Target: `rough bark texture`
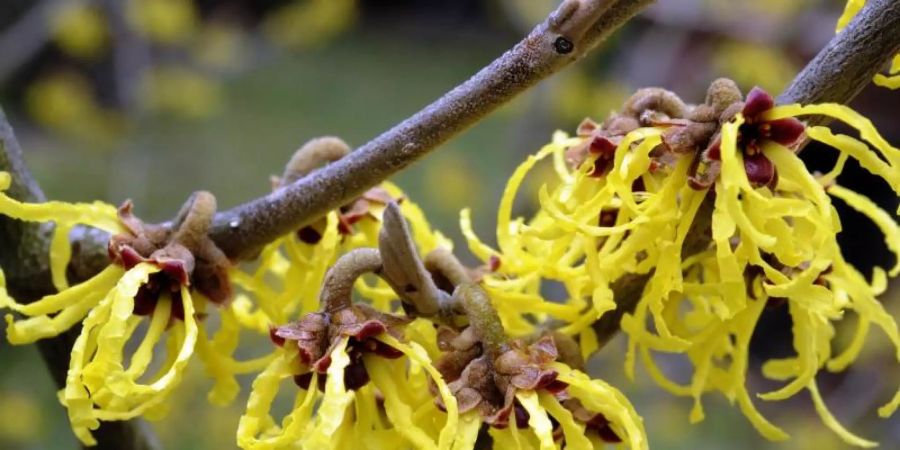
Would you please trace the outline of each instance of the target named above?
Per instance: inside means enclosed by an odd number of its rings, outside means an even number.
[[[803,103],[820,103],[824,102],[847,103],[859,93],[883,67],[882,63],[887,61],[900,50],[900,2],[893,0],[869,0],[866,5],[847,27],[834,37],[804,68],[777,99],[778,104]]]

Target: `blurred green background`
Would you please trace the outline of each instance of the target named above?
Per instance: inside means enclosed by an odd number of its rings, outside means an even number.
[[[223,209],[268,192],[270,175],[278,173],[293,151],[309,138],[333,133],[359,146],[435,99],[513,45],[558,2],[549,0],[6,0],[0,6],[0,102],[15,126],[28,163],[50,198],[77,201],[99,199],[116,204],[133,198],[139,215],[148,220],[169,219],[193,189],[214,191]],[[548,140],[554,129],[572,130],[585,115],[601,120],[637,87],[657,85],[673,89],[689,101],[700,101],[710,80],[727,75],[747,89],[757,84],[777,94],[832,35],[842,0],[661,0],[584,61],[536,87],[394,179],[465,254],[458,228],[458,210],[471,206],[479,234],[490,239],[501,189],[517,163]],[[640,375],[635,383],[624,379],[621,362],[624,341],[620,338],[592,362],[594,374],[610,380],[630,397],[645,420],[653,449],[845,448],[820,422],[804,394],[788,402],[758,405],[795,438],[781,445],[762,440],[737,410],[720,397],[708,396],[706,422],[687,427],[691,400],[671,397]],[[0,449],[52,449],[77,447],[35,348],[10,346],[3,340],[0,349]],[[900,448],[900,418],[878,420],[874,409],[891,397],[900,379],[900,372],[884,337],[874,333],[861,364],[842,374],[819,376],[825,400],[845,426],[889,448]],[[207,383],[198,364],[175,398],[170,417],[154,425],[166,449],[233,449],[234,432],[246,393],[229,409],[206,404]],[[849,260],[866,268],[891,262],[877,228],[849,214],[841,238]],[[872,119],[891,143],[900,142],[900,123],[897,119],[898,93],[870,87],[852,105]],[[754,353],[759,359],[785,353],[790,347],[789,323],[782,313],[768,312],[755,337]],[[896,199],[887,187],[873,183],[856,167],[850,167],[842,182],[896,209]],[[803,154],[813,168],[832,162],[834,154],[814,147]],[[900,307],[896,288],[883,299],[896,318]],[[667,359],[663,366],[678,374],[681,362]],[[542,177],[539,171],[527,184],[535,193]],[[772,387],[754,378],[757,392]],[[517,210],[526,215],[533,206],[523,202]]]

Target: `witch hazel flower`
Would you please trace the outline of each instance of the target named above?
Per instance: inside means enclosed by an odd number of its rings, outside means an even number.
[[[736,146],[742,152],[744,169],[747,178],[754,187],[767,186],[774,187],[777,183],[777,169],[768,157],[763,154],[762,148],[768,141],[787,147],[792,147],[800,143],[806,126],[798,118],[788,117],[768,121],[763,114],[775,106],[774,99],[760,88],[755,87],[748,94],[745,102],[736,102],[725,111],[723,123],[733,119],[729,116],[738,111],[744,120],[738,129]],[[721,136],[717,135],[696,161],[696,165],[689,181],[694,189],[705,189],[713,184],[721,169]]]
[[[432,252],[420,262],[409,230],[396,204],[390,204],[384,214],[384,226],[379,234],[379,249],[359,248],[344,254],[329,270],[320,292],[320,310],[302,315],[298,321],[272,329],[272,340],[279,346],[269,367],[257,379],[237,434],[241,448],[340,448],[362,441],[375,448],[391,446],[422,448],[475,448],[482,423],[491,424],[497,449],[511,442],[533,442],[542,448],[592,448],[605,442],[624,442],[631,448],[646,448],[646,439],[640,420],[623,396],[609,386],[589,378],[557,360],[579,357],[577,350],[560,350],[551,336],[527,344],[521,340],[508,340],[485,291],[470,281],[476,271],[467,270],[446,250]],[[355,283],[368,272],[384,279],[404,305],[405,317],[351,299]],[[287,389],[296,391],[293,411],[279,420],[269,414],[274,400]],[[561,376],[571,381],[556,381]]]
[[[469,324],[462,327],[442,325],[436,336],[441,354],[435,364],[455,398],[462,423],[479,422],[488,425],[495,448],[532,447],[545,449],[564,448],[595,448],[606,443],[623,443],[629,448],[646,448],[646,438],[641,421],[628,401],[615,389],[598,380],[592,380],[574,367],[583,367],[583,362],[576,343],[562,333],[547,333],[532,339],[508,339],[488,292],[469,279],[469,275],[451,255],[441,264],[432,264],[453,286],[452,304],[455,310],[463,312]]]
[[[286,323],[300,314],[319,310],[319,291],[327,270],[341,255],[358,248],[378,247],[378,237],[383,225],[385,211],[390,203],[396,203],[403,218],[407,221],[416,247],[424,253],[440,248],[452,248],[452,243],[430,225],[420,207],[414,202],[395,184],[385,181],[315,222],[283,236],[264,247],[257,259],[260,263],[254,270],[237,272],[233,276],[233,281],[239,289],[232,304],[235,315],[242,326],[264,334],[273,326]],[[311,172],[346,155],[350,149],[344,141],[334,137],[315,138],[303,145],[293,156],[280,177],[273,177],[272,187],[277,190]],[[355,288],[359,294],[369,299],[377,309],[388,311],[396,297],[394,290],[383,280],[378,278],[372,283],[363,279],[357,281]]]
[[[455,400],[424,349],[414,342],[402,343],[402,329],[411,319],[379,311],[371,306],[350,300],[354,282],[365,273],[382,273],[383,261],[377,249],[360,248],[343,255],[329,271],[323,284],[320,311],[303,315],[297,322],[272,329],[272,339],[280,347],[273,362],[254,382],[247,410],[240,422],[238,430],[238,445],[250,449],[305,448],[342,448],[353,442],[368,442],[375,447],[386,447],[407,441],[420,448],[449,448],[455,438],[458,417]],[[290,378],[298,391],[294,409],[278,426],[268,412],[284,378]],[[428,383],[435,385],[442,396],[446,412],[439,410],[428,393]],[[406,391],[405,386],[421,386],[419,393]],[[369,414],[352,414],[354,408]],[[386,414],[386,423],[376,419]],[[435,429],[436,422],[444,425]]]
[[[14,312],[6,315],[8,340],[14,344],[23,344],[58,335],[80,322],[83,326],[73,346],[65,386],[59,393],[61,402],[66,406],[74,432],[84,445],[95,445],[91,432],[103,421],[125,420],[136,417],[160,418],[166,414],[168,397],[180,383],[187,365],[197,347],[204,354],[233,364],[216,372],[230,376],[255,370],[259,362],[241,365],[230,357],[235,346],[214,347],[207,345],[205,331],[200,324],[207,304],[225,304],[230,296],[229,276],[234,270],[230,263],[206,236],[206,229],[215,210],[215,200],[209,193],[199,192],[192,197],[171,227],[144,224],[132,214],[130,202],[118,209],[102,203],[84,204],[49,202],[39,204],[21,203],[0,194],[0,213],[20,220],[55,223],[49,258],[53,281],[59,292],[25,305],[6,295],[2,297],[3,306]],[[112,233],[108,249],[113,263],[91,278],[69,287],[66,271],[71,255],[69,233],[75,226],[88,226]],[[155,347],[166,345],[169,355],[159,368],[153,369]],[[219,343],[227,333],[236,346],[236,330],[224,327],[217,335]],[[1,173],[0,191],[9,185],[10,175]],[[128,356],[128,341],[139,339],[139,345]],[[143,337],[137,334],[139,324],[149,322]],[[233,398],[237,387],[221,396]]]
[[[598,380],[592,380],[584,374],[559,360],[561,356],[552,335],[546,335],[529,344],[521,340],[510,340],[495,357],[484,351],[484,345],[474,338],[472,328],[467,328],[460,333],[445,330],[439,333],[439,345],[444,352],[434,365],[448,382],[449,389],[457,399],[459,412],[465,420],[477,420],[489,426],[489,433],[494,440],[494,448],[511,448],[520,445],[532,445],[537,448],[596,448],[608,444],[625,444],[629,448],[647,448],[646,439],[641,420],[624,396],[612,387]]]
[[[753,425],[769,439],[785,439],[788,435],[760,414],[746,385],[749,361],[749,343],[764,306],[785,304],[793,322],[795,356],[771,361],[763,365],[763,375],[786,382],[782,388],[758,396],[765,401],[781,400],[808,391],[824,423],[852,446],[872,444],[844,429],[830,413],[818,391],[814,376],[821,370],[842,371],[856,359],[871,329],[880,328],[898,350],[900,341],[895,320],[878,301],[888,278],[900,273],[900,266],[876,270],[868,278],[843,259],[836,237],[841,222],[831,202],[835,198],[868,217],[883,233],[887,248],[896,255],[900,246],[900,232],[895,217],[868,199],[838,184],[844,165],[851,158],[900,194],[900,152],[883,138],[867,119],[843,105],[779,105],[757,88],[744,97],[732,81],[721,79],[712,84],[703,103],[672,109],[673,97],[654,90],[640,90],[614,117],[629,116],[641,126],[616,138],[614,150],[591,153],[589,149],[598,136],[604,142],[613,135],[601,124],[572,138],[560,133],[513,172],[498,209],[497,249],[487,246],[472,232],[467,212],[462,215],[463,230],[472,251],[485,263],[492,257],[504,261],[497,271],[485,275],[482,284],[493,298],[502,322],[513,333],[525,336],[534,332],[531,324],[551,318],[562,324],[558,330],[577,339],[585,356],[603,344],[592,324],[603,323],[605,314],[623,314],[620,327],[629,337],[625,372],[633,376],[638,360],[661,386],[675,394],[694,398],[691,421],[703,420],[702,395],[715,390],[737,403]],[[551,160],[558,176],[554,187],[544,186],[537,197],[541,208],[529,219],[512,216],[512,204],[526,174],[543,159]],[[810,173],[796,154],[805,139],[815,140],[839,151],[836,166],[825,174]],[[653,356],[658,353],[686,354],[694,369],[690,383],[675,383],[658,368]],[[849,310],[860,318],[851,347],[832,350],[835,325]],[[841,120],[859,133],[859,139],[801,121],[811,114]],[[548,305],[539,293],[545,279],[563,282],[565,298]],[[886,418],[897,408],[900,393],[878,410]]]

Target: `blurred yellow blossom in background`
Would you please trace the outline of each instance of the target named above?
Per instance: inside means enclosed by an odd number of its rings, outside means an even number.
[[[41,432],[41,411],[35,399],[22,392],[3,390],[0,394],[0,436],[14,441],[27,442],[37,433]]]
[[[217,21],[212,21],[207,25],[201,28],[197,36],[191,43],[191,53],[194,59],[201,65],[212,69],[231,70],[239,69],[242,64],[242,59],[246,54],[245,36],[243,31],[237,26],[228,23]]]
[[[53,18],[54,39],[63,51],[77,57],[88,59],[97,57],[106,47],[108,36],[107,26],[102,13],[96,8],[89,5],[77,3],[71,3],[62,7]]]
[[[319,46],[328,42],[337,35],[353,25],[356,18],[356,0],[309,0],[290,3],[274,11],[264,19],[263,30],[266,36],[278,45],[293,49],[301,49]]]
[[[69,136],[98,141],[109,141],[122,129],[122,122],[113,112],[106,110],[95,101],[92,87],[87,79],[75,72],[65,71],[41,78],[28,86],[25,92],[25,107],[34,119],[41,124]]]
[[[748,2],[740,2],[740,6],[733,0],[700,0],[706,7],[718,16],[744,17],[748,14],[752,14],[755,17],[766,15],[781,18],[789,18],[810,7],[810,3],[816,3],[822,0],[793,0],[789,1],[781,0],[759,0]]]
[[[190,39],[197,26],[198,19],[191,0],[131,0],[128,4],[128,19],[135,29],[150,40],[162,44],[177,44],[182,43]]]
[[[564,118],[570,122],[577,122],[586,116],[601,120],[605,119],[611,112],[615,111],[630,94],[631,89],[620,81],[613,78],[596,79],[583,72],[572,71],[564,75],[554,90],[552,107],[556,116]]]
[[[443,212],[454,213],[464,206],[473,202],[478,202],[478,194],[484,187],[482,182],[467,160],[458,155],[450,154],[438,155],[436,164],[427,166],[424,176],[428,182],[424,193],[429,204],[436,206]]]
[[[781,49],[777,47],[738,41],[730,40],[717,45],[713,56],[712,63],[715,73],[720,74],[726,74],[741,86],[746,87],[759,86],[768,91],[773,92],[779,91],[787,85],[799,69]]]
[[[165,66],[152,69],[145,73],[140,88],[141,101],[150,111],[171,113],[182,117],[196,119],[210,116],[220,109],[220,86],[216,80],[200,73],[183,67],[175,66]]]

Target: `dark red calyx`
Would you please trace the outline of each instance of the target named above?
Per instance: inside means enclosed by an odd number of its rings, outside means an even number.
[[[710,160],[717,161],[721,160],[721,137],[717,137],[707,148],[704,153],[706,158]]]
[[[283,347],[286,341],[283,337],[279,336],[277,333],[278,328],[270,325],[269,330],[269,337],[273,344],[279,347]]]
[[[606,136],[598,135],[592,138],[589,148],[590,153],[608,156],[614,156],[618,144]]]
[[[376,320],[370,320],[360,324],[354,324],[343,329],[342,334],[352,337],[359,341],[365,341],[365,340],[376,336],[387,331],[387,327],[382,323]]]
[[[766,122],[761,125],[767,128],[765,133],[768,138],[779,144],[786,146],[790,146],[798,141],[802,137],[805,130],[805,125],[798,119],[790,117]]]
[[[343,340],[347,338],[347,344],[344,350],[351,360],[350,364],[344,371],[345,386],[349,389],[358,389],[369,381],[362,358],[366,352],[390,359],[398,358],[404,354],[397,349],[377,339],[379,335],[387,333],[398,339],[402,337],[400,327],[409,322],[408,318],[383,313],[365,304],[356,304],[327,314],[323,312],[305,314],[299,321],[276,328],[273,333],[273,342],[289,348],[296,346],[301,365],[301,375],[308,372],[318,372],[320,380],[324,380],[332,361],[331,354]],[[307,377],[297,376],[294,380],[302,387],[309,384]]]
[[[438,347],[445,352],[435,364],[457,401],[460,413],[477,410],[485,423],[492,427],[503,428],[508,426],[510,418],[515,418],[519,426],[527,425],[527,418],[520,406],[516,407],[516,392],[540,390],[552,393],[560,392],[568,386],[558,379],[558,373],[548,366],[560,355],[551,334],[542,337],[530,345],[520,340],[513,340],[508,343],[508,349],[492,360],[484,351],[471,327],[459,332],[442,326],[438,331]],[[440,406],[440,398],[435,398]]]
[[[775,178],[776,174],[774,165],[763,153],[759,152],[752,155],[745,155],[744,160],[744,166],[749,182],[755,187],[768,186]]]
[[[588,136],[596,130],[598,129],[599,125],[590,118],[584,118],[578,126],[575,133],[579,136]]]
[[[571,411],[574,419],[585,424],[586,431],[596,433],[604,442],[611,443],[619,443],[623,441],[611,427],[610,421],[601,413],[588,410],[578,399],[570,398],[565,398],[560,402],[564,407]]]
[[[488,262],[489,269],[491,272],[495,272],[500,269],[502,262],[501,258],[499,256],[495,255],[491,255]]]
[[[120,249],[119,255],[122,265],[126,270],[130,269],[142,262],[147,260],[139,254],[136,250],[129,246],[126,246]]]
[[[161,259],[156,264],[160,267],[161,271],[181,285],[185,286],[189,285],[189,274],[185,262],[181,260],[173,259]]]
[[[374,205],[385,205],[391,202],[396,202],[399,204],[403,202],[404,197],[393,198],[385,189],[379,187],[375,187],[368,190],[355,200],[339,209],[339,221],[338,228],[340,233],[346,235],[353,233],[353,225],[366,217],[374,217],[371,210]]]
[[[747,95],[745,103],[743,108],[742,113],[746,121],[749,123],[756,121],[759,115],[775,106],[774,98],[759,87],[754,87]]]
[[[588,176],[595,178],[599,178],[605,176],[610,170],[614,164],[614,160],[605,158],[600,154],[593,162],[593,167],[591,171]]]
[[[514,412],[516,423],[517,428],[523,429],[528,427],[528,422],[530,419],[530,415],[528,412],[517,400],[514,404]]]

